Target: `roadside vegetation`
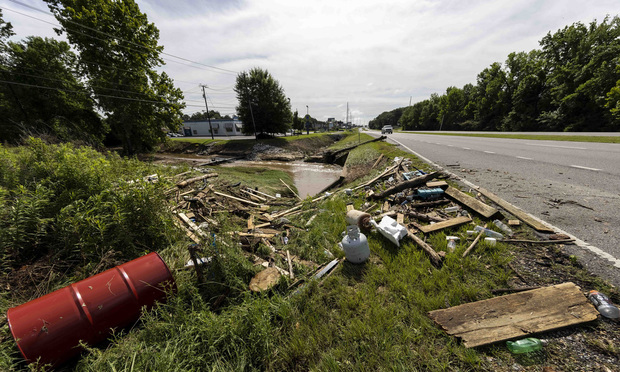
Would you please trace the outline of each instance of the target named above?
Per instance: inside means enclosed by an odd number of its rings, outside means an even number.
[[[385,125],[401,126],[405,130],[423,131],[434,130],[491,131],[542,131],[620,131],[620,70],[617,59],[620,49],[620,18],[616,15],[586,24],[578,22],[548,34],[539,41],[540,49],[510,53],[504,62],[493,62],[476,76],[475,82],[466,84],[461,88],[450,85],[445,92],[433,93],[429,98],[408,106],[384,112],[369,122],[369,128],[378,129]]]
[[[308,280],[301,289],[283,276],[273,290],[256,294],[248,289],[249,280],[263,268],[250,262],[234,237],[226,232],[246,229],[247,220],[232,210],[214,214],[219,224],[216,240],[202,246],[201,255],[214,258],[205,268],[206,281],[199,285],[194,271],[183,267],[189,258],[189,239],[173,225],[170,200],[164,192],[173,185],[173,176],[191,169],[186,166],[159,166],[71,145],[50,145],[32,138],[24,147],[0,147],[1,158],[9,160],[0,165],[0,250],[2,266],[0,312],[151,251],[158,251],[173,272],[179,291],[167,301],[146,314],[130,330],[117,330],[106,345],[91,347],[78,359],[60,369],[68,371],[176,371],[200,370],[339,371],[370,370],[437,371],[512,371],[516,363],[524,370],[540,370],[544,365],[564,370],[579,370],[587,362],[592,369],[616,368],[620,353],[614,342],[620,338],[618,327],[604,321],[544,335],[550,341],[543,351],[526,357],[512,356],[502,344],[469,349],[437,327],[426,312],[492,297],[491,289],[510,287],[515,279],[515,267],[531,286],[573,281],[587,289],[595,285],[618,301],[618,293],[599,279],[592,277],[556,247],[492,245],[481,244],[471,256],[461,257],[469,243],[461,240],[453,253],[447,247],[445,232],[430,235],[427,242],[447,255],[440,270],[432,266],[426,254],[405,238],[399,248],[376,232],[367,234],[372,254],[368,262],[357,266],[344,261],[325,281]],[[286,249],[298,257],[321,264],[345,255],[337,244],[342,238],[347,203],[361,210],[366,202],[363,188],[349,196],[341,192],[317,204],[306,198],[301,213],[290,217],[290,224],[301,228],[292,230],[288,244],[276,243],[276,249]],[[411,158],[415,167],[429,171],[429,166],[381,140],[353,149],[346,165],[365,168],[348,188],[372,178],[399,157]],[[279,178],[292,185],[291,176],[281,171],[211,167],[219,176],[209,182],[219,189],[240,182],[266,192],[288,194]],[[0,371],[43,370],[33,365],[25,366],[6,326],[0,332]],[[371,137],[350,133],[332,148],[345,148]],[[308,278],[314,269],[295,263],[296,278]],[[267,259],[270,251],[260,244],[254,254]],[[449,233],[466,235],[466,225]],[[551,264],[542,266],[536,263],[552,258]],[[282,198],[282,210],[287,209],[287,198]],[[306,222],[315,214],[314,222],[306,228]],[[384,158],[371,170],[382,153]]]
[[[580,142],[611,143],[620,143],[620,136],[591,136],[569,135],[528,134],[513,134],[505,132],[501,133],[454,133],[432,132],[412,132],[419,134],[444,135],[449,136],[479,137],[488,138],[499,138],[516,139],[537,140],[559,141]]]

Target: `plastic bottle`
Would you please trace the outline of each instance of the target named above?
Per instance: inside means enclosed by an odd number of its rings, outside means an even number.
[[[504,238],[502,234],[499,233],[489,229],[485,228],[481,226],[477,226],[473,229],[476,231],[480,232],[484,232],[485,235],[489,237],[495,238],[499,240],[503,239]]]
[[[603,316],[612,319],[616,319],[620,317],[620,310],[615,306],[611,302],[609,298],[605,295],[595,290],[590,290],[588,297],[589,299]]]
[[[453,252],[456,247],[456,240],[460,239],[459,238],[454,236],[447,236],[446,238],[448,241],[447,247]]]
[[[459,206],[452,206],[444,209],[444,212],[448,213],[457,212],[461,209],[460,208]]]
[[[517,354],[527,353],[529,352],[541,350],[543,345],[540,339],[534,338],[526,338],[521,340],[513,341],[507,341],[506,343],[508,348],[512,353]]]
[[[493,221],[494,224],[503,231],[509,236],[511,236],[513,235],[513,231],[507,225],[500,221],[500,220],[497,219]]]

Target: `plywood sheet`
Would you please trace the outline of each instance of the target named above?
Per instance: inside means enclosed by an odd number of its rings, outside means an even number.
[[[457,189],[452,187],[448,187],[445,191],[445,194],[458,201],[481,215],[486,218],[489,218],[498,213],[498,210],[464,193]]]
[[[472,221],[471,217],[461,216],[441,222],[433,224],[422,226],[421,225],[419,229],[425,234],[436,231],[446,228],[456,226],[467,223]]]
[[[568,282],[560,284],[462,305],[447,309],[437,310],[429,312],[429,316],[449,334],[461,338],[466,347],[474,347],[526,336],[532,334],[597,320],[598,312],[574,283]]]

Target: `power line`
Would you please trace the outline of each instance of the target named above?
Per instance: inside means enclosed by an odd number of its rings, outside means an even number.
[[[200,65],[211,69],[220,70],[211,72],[215,72],[236,75],[238,72],[209,65],[194,61],[168,53],[161,51],[160,54],[179,59],[180,60],[194,64]],[[114,39],[126,42],[134,45],[143,49],[151,50],[152,52],[153,49],[122,38],[118,37],[78,23],[70,20],[66,21],[70,23],[93,31],[105,35]],[[0,6],[0,8],[10,11],[35,20],[49,24],[56,27],[63,27],[62,25],[56,24],[15,10]],[[70,28],[64,28],[67,30],[73,31],[81,34],[101,41],[108,42],[109,40],[99,38],[89,34]],[[49,14],[40,9],[28,5],[15,0],[10,0],[13,2],[23,6],[29,8],[47,15]],[[185,65],[191,67],[198,68],[200,67],[189,65]],[[120,46],[127,49],[132,49],[126,46]],[[181,63],[177,61],[169,60],[167,61]]]

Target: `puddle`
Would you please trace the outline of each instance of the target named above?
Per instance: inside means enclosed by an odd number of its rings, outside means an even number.
[[[313,196],[338,179],[342,171],[342,167],[335,165],[316,163],[294,162],[258,161],[236,161],[231,163],[223,164],[220,167],[235,167],[237,166],[263,168],[282,170],[290,173],[293,177],[295,185],[301,198],[306,198],[308,195]]]

